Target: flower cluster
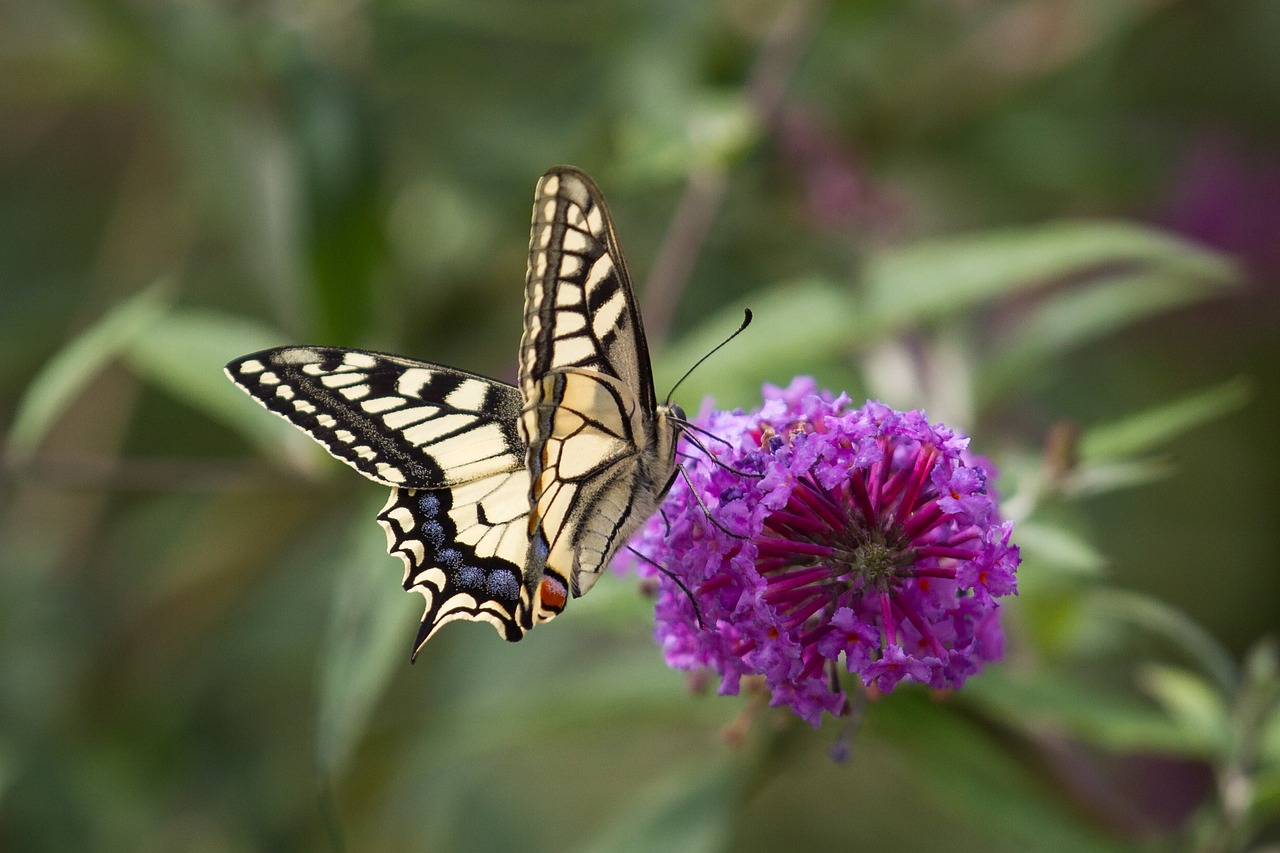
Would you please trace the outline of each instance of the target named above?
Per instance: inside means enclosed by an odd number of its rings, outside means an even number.
[[[715,669],[721,676],[721,693],[736,694],[743,676],[763,676],[775,706],[787,706],[816,726],[824,710],[837,715],[847,706],[836,675],[838,664],[884,693],[905,679],[938,688],[955,688],[1003,650],[997,598],[1015,592],[1018,549],[1009,543],[1013,523],[1000,521],[990,486],[991,466],[967,454],[968,440],[917,412],[899,412],[874,401],[852,410],[847,397],[817,392],[813,379],[799,377],[785,390],[766,385],[763,408],[751,413],[703,412],[694,423],[716,437],[702,439],[710,455],[692,452],[663,505],[631,542],[647,560],[636,566],[645,575],[664,569],[656,609],[656,634],[670,666],[690,670]]]

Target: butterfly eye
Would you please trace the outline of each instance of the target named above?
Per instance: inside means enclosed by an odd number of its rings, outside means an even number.
[[[562,612],[567,602],[567,590],[563,582],[547,574],[542,580],[539,586],[539,598],[542,610],[553,615]]]

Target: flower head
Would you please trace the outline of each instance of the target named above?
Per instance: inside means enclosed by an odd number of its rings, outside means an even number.
[[[776,706],[787,706],[816,726],[824,710],[837,715],[847,705],[836,675],[838,665],[885,693],[905,679],[938,688],[955,688],[1003,651],[997,598],[1015,592],[1018,551],[1009,541],[1013,523],[1000,521],[990,484],[992,466],[967,454],[968,440],[917,412],[900,412],[875,401],[853,410],[847,397],[818,392],[812,378],[797,378],[787,389],[765,386],[763,407],[751,413],[704,412],[694,423],[718,437],[706,445],[714,459],[696,453],[684,463],[688,478],[677,477],[660,513],[649,520],[631,544],[670,575],[660,578],[656,634],[670,666],[691,670],[712,669],[721,674],[721,693],[736,693],[742,676],[763,676]],[[641,573],[655,574],[653,567],[640,563]]]

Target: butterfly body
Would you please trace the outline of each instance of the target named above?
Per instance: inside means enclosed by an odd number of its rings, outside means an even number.
[[[519,640],[530,628],[561,613],[570,597],[586,593],[627,538],[656,508],[673,477],[682,411],[656,402],[646,341],[629,279],[602,194],[587,175],[570,167],[559,167],[544,174],[536,190],[526,279],[525,326],[520,346],[518,387],[449,367],[381,353],[330,347],[284,347],[244,356],[226,366],[231,379],[264,406],[292,423],[363,475],[391,487],[389,500],[377,517],[387,534],[389,551],[405,562],[404,588],[421,593],[427,602],[414,653],[444,624],[453,620],[488,621],[508,640]]]

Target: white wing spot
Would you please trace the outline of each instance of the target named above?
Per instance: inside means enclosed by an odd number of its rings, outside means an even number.
[[[399,528],[401,532],[407,532],[414,526],[414,519],[411,511],[407,507],[399,506],[392,510],[385,512],[385,516],[389,519],[393,520]]]
[[[566,229],[562,243],[562,248],[568,252],[584,252],[589,246],[587,235],[580,231],[575,229]]]
[[[476,420],[471,414],[453,414],[440,416],[409,428],[404,431],[403,435],[406,440],[417,445],[429,444],[438,440],[443,436],[465,429]]]
[[[423,405],[400,410],[386,415],[383,420],[385,425],[390,429],[400,430],[409,425],[437,415],[440,411],[439,407],[430,405]]]
[[[489,457],[500,457],[508,453],[507,443],[499,424],[489,423],[439,441],[432,445],[432,453],[443,459],[448,459],[455,454],[459,457],[477,460],[484,460]],[[457,469],[465,466],[450,466],[451,477],[457,477]],[[495,466],[495,462],[485,462],[491,469]]]
[[[316,412],[316,407],[307,400],[299,399],[295,399],[293,402],[294,409],[297,411],[308,414]]]
[[[348,399],[353,401],[367,396],[371,390],[367,384],[362,384],[350,387],[342,388],[338,392]]]
[[[576,275],[582,267],[582,260],[581,256],[570,254],[562,255],[559,273],[560,276],[566,278]]]
[[[404,476],[400,470],[384,462],[378,462],[376,465],[378,476],[384,480],[391,483],[400,484],[404,482]]]
[[[335,438],[344,443],[352,443],[355,439],[355,435],[347,430],[338,430],[334,432]]]
[[[412,398],[420,396],[422,388],[429,384],[433,377],[433,371],[423,368],[411,368],[404,371],[396,381],[396,391],[403,396]]]
[[[614,268],[612,261],[608,255],[603,255],[594,263],[589,271],[584,285],[588,290],[592,290],[603,281],[612,275]]]
[[[578,306],[582,304],[583,296],[583,292],[582,288],[574,284],[567,282],[561,282],[558,287],[556,294],[558,307]]]
[[[329,373],[321,376],[321,383],[328,388],[340,388],[360,383],[365,380],[363,374],[350,371],[336,373]]]
[[[445,401],[448,405],[463,411],[478,412],[483,406],[486,398],[487,388],[486,384],[474,381],[466,381],[446,396]]]
[[[263,384],[277,384],[281,381],[277,374],[269,371],[263,373],[259,378],[259,382]]]
[[[318,425],[324,428],[333,428],[337,423],[336,419],[332,416],[328,414],[319,414],[316,419]]]
[[[361,408],[366,412],[372,414],[378,414],[404,405],[406,401],[404,398],[396,396],[387,396],[366,400],[361,403]]]
[[[585,316],[581,313],[574,311],[564,311],[557,315],[557,325],[556,330],[557,336],[566,337],[582,331],[586,326]]]
[[[561,365],[573,365],[580,364],[593,358],[596,354],[593,344],[585,337],[574,337],[564,340],[556,341],[554,361]]]
[[[618,291],[599,308],[592,318],[592,325],[597,339],[603,340],[606,336],[617,324],[625,309],[625,299],[621,291]]]
[[[261,361],[255,359],[243,362],[237,369],[242,374],[249,374],[262,372],[265,368]]]
[[[276,387],[276,396],[286,400],[294,399],[295,393],[291,386],[282,384]]]
[[[354,352],[347,352],[344,357],[344,364],[351,367],[359,369],[370,369],[376,366],[377,361],[374,357],[364,353]]]

